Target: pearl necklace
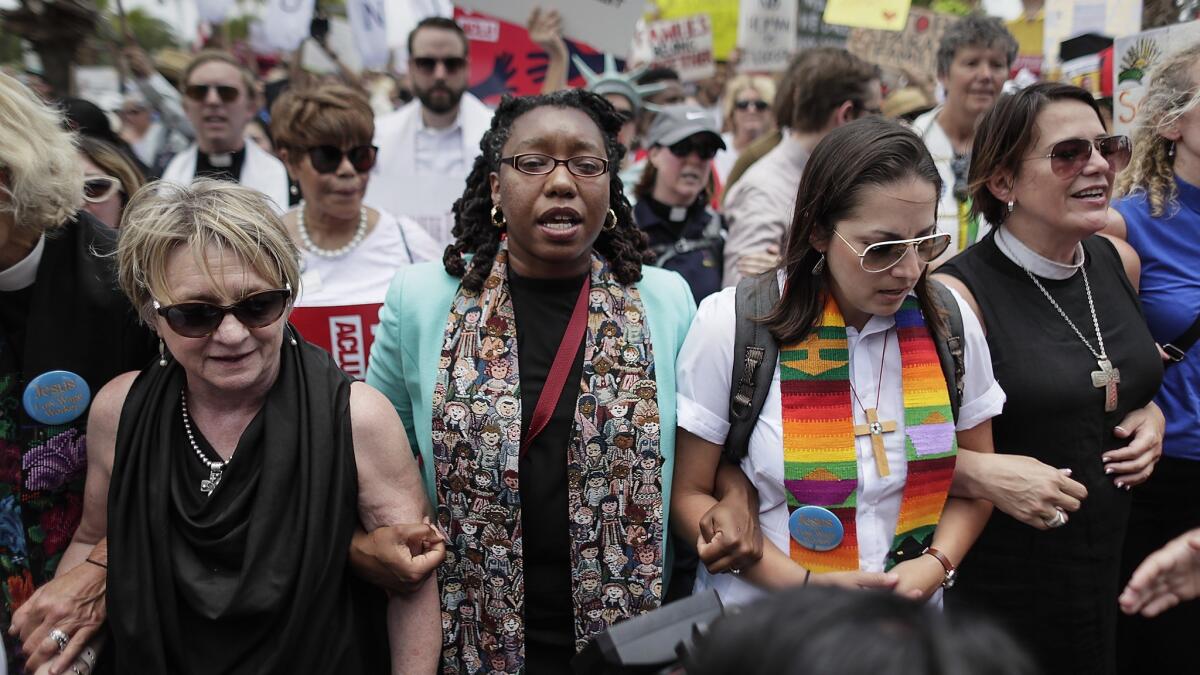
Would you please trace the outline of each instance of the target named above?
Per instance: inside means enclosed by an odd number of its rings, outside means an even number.
[[[223,471],[229,462],[209,460],[196,442],[192,429],[186,402],[186,389],[181,394],[181,409],[184,428],[190,444],[199,460],[210,470],[209,478],[201,481],[200,490],[210,497],[222,477]]]
[[[297,228],[303,244],[306,250],[315,255],[326,258],[335,258],[347,254],[359,245],[365,237],[368,226],[368,212],[365,206],[361,207],[359,225],[352,239],[342,247],[331,250],[318,247],[311,239],[306,227],[305,214],[305,201],[300,201],[297,217]]]

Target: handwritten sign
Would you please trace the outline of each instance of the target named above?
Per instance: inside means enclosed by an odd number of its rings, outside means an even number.
[[[826,0],[800,0],[797,15],[796,48],[800,50],[816,47],[844,47],[851,29],[846,26],[825,23],[823,17],[826,5]]]
[[[655,20],[676,19],[703,13],[709,17],[713,30],[713,48],[714,58],[718,60],[726,60],[736,45],[737,31],[739,19],[739,4],[730,0],[656,0],[658,11],[657,16],[649,17]]]
[[[370,351],[379,322],[378,316],[382,303],[370,303],[359,305],[333,306],[318,307],[314,306],[298,307],[294,309],[290,319],[306,340],[330,352],[338,366],[350,376],[360,379],[365,378]]]
[[[1131,136],[1139,121],[1138,115],[1139,107],[1149,87],[1151,70],[1169,56],[1183,48],[1200,43],[1200,20],[1143,32],[1116,40],[1113,61],[1114,103],[1114,133]]]
[[[632,46],[631,58],[638,63],[647,62],[660,66],[674,69],[683,81],[695,81],[712,76],[715,71],[712,25],[708,15],[695,15],[687,18],[650,22],[645,24],[643,28],[635,33]]]
[[[911,0],[828,0],[823,18],[826,23],[862,28],[890,31],[902,31],[906,26]]]
[[[293,51],[309,34],[315,4],[315,0],[268,0],[262,24],[265,31],[265,37],[270,46],[281,51]]]
[[[562,29],[565,37],[588,42],[598,49],[622,57],[627,54],[637,21],[643,12],[643,3],[636,0],[503,0],[456,0],[454,4],[458,8],[476,10],[521,26],[525,26],[534,7],[540,7],[544,10],[557,10],[562,18]]]
[[[798,10],[797,0],[741,0],[738,27],[738,44],[741,54],[739,70],[757,72],[761,71],[774,72],[784,70],[795,51],[797,30],[796,25]]]
[[[902,32],[856,28],[852,30],[846,44],[847,50],[869,62],[895,68],[905,68],[917,73],[935,73],[937,48],[943,34],[959,18],[952,15],[941,14],[922,9],[914,8],[909,11],[907,25]]]

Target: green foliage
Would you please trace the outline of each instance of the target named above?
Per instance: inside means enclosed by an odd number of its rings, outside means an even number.
[[[21,43],[17,36],[7,31],[0,30],[0,64],[17,63],[21,62],[22,54]]]
[[[138,7],[126,12],[126,20],[129,28],[137,42],[142,48],[151,53],[164,48],[178,48],[180,43],[171,26],[164,21],[153,16]],[[115,29],[119,30],[116,15],[110,15],[110,22]]]

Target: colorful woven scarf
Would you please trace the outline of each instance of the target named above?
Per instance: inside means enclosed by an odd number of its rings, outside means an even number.
[[[957,213],[959,226],[958,249],[960,252],[977,241],[979,229],[979,216],[971,213],[972,205],[972,200],[968,197],[962,201],[957,201]]]
[[[845,322],[832,295],[827,300],[820,324],[799,343],[782,347],[780,354],[785,484],[789,492],[789,512],[808,504],[831,510],[843,525],[844,537],[839,546],[827,552],[810,551],[791,539],[790,558],[814,572],[859,570],[859,555],[855,522],[858,476],[849,370],[849,355]],[[905,441],[907,474],[895,536],[885,567],[889,569],[896,564],[901,550],[919,553],[929,543],[942,511],[952,478],[957,448],[949,397],[935,347],[915,298],[909,297],[895,316],[902,361]]]
[[[524,671],[524,577],[519,460],[522,421],[517,330],[507,279],[507,242],[498,251],[481,293],[458,292],[449,312],[432,413],[438,520],[452,537],[445,562],[437,574],[441,593],[443,634],[442,673],[518,673]],[[616,622],[656,608],[661,602],[663,522],[659,413],[651,339],[638,289],[616,281],[603,258],[593,255],[582,382],[572,388],[578,393],[574,427],[566,453],[576,647]]]

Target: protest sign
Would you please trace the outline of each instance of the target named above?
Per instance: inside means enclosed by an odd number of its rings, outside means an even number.
[[[776,72],[784,69],[795,50],[797,33],[796,24],[798,13],[797,0],[741,0],[738,27],[738,46],[740,50],[739,70]]]
[[[1200,21],[1173,25],[1116,39],[1113,62],[1114,98],[1114,134],[1131,135],[1139,121],[1138,110],[1148,88],[1150,71],[1167,57],[1184,48],[1200,43]]]
[[[544,10],[557,10],[562,18],[563,36],[576,40],[586,40],[598,49],[623,57],[627,54],[634,31],[635,24],[642,14],[643,4],[640,0],[502,0],[455,0],[456,8],[475,10],[520,26],[525,26],[534,7],[539,7]]]
[[[901,31],[906,27],[911,0],[827,0],[823,19],[826,23],[861,28],[891,31]]]
[[[397,65],[403,69],[408,58],[407,47],[407,39],[410,33],[421,20],[433,16],[453,17],[454,9],[449,0],[384,0],[387,47],[395,50]]]
[[[683,81],[695,81],[712,76],[715,71],[712,42],[713,38],[711,21],[707,15],[695,15],[687,18],[648,22],[635,32],[630,55],[631,60],[636,64],[649,63],[658,66],[674,69]]]
[[[347,18],[352,32],[354,45],[364,68],[380,69],[387,65],[389,54],[384,0],[347,0],[346,4]]]
[[[800,50],[815,47],[844,47],[851,29],[846,26],[830,24],[826,23],[823,18],[826,4],[825,0],[799,0],[797,19],[796,49]]]
[[[907,26],[901,32],[856,28],[851,31],[845,47],[851,52],[867,61],[880,65],[900,69],[906,69],[919,76],[930,76],[936,72],[936,56],[937,48],[943,34],[959,18],[953,15],[941,14],[918,8],[909,10]]]
[[[286,52],[295,50],[304,39],[308,37],[315,4],[315,0],[268,0],[262,24],[265,31],[264,35],[271,47],[277,50]]]
[[[1054,70],[1060,63],[1059,49],[1061,43],[1076,36],[1091,33],[1117,38],[1127,36],[1139,31],[1141,27],[1142,9],[1142,0],[1046,0],[1044,7],[1043,54],[1046,70]]]
[[[201,21],[213,24],[220,24],[224,21],[235,4],[235,0],[196,0],[197,17]]]
[[[289,320],[307,341],[330,352],[338,366],[349,375],[357,379],[365,379],[368,357],[379,322],[380,302],[358,305],[332,306],[307,306],[294,308]]]
[[[732,0],[656,0],[658,12],[652,19],[656,20],[675,19],[700,14],[708,15],[713,31],[713,51],[715,60],[726,60],[736,45],[737,31],[739,19],[739,3]]]
[[[495,107],[504,93],[520,96],[540,93],[545,75],[548,59],[544,51],[531,41],[523,23],[515,24],[484,14],[455,9],[455,19],[463,29],[469,40],[470,67],[468,78],[470,91],[487,104]],[[603,70],[603,55],[588,45],[566,39],[569,65],[568,85],[578,88],[586,86],[586,82],[575,66],[571,57],[578,55],[588,66],[597,71]]]
[[[329,20],[329,29],[325,41],[327,46],[338,58],[347,69],[356,73],[361,71],[364,65],[360,56],[361,52],[355,47],[356,37],[352,28],[347,21],[338,17],[334,17]],[[337,66],[315,40],[305,42],[302,54],[304,67],[307,71],[322,74],[337,74],[339,71]]]

